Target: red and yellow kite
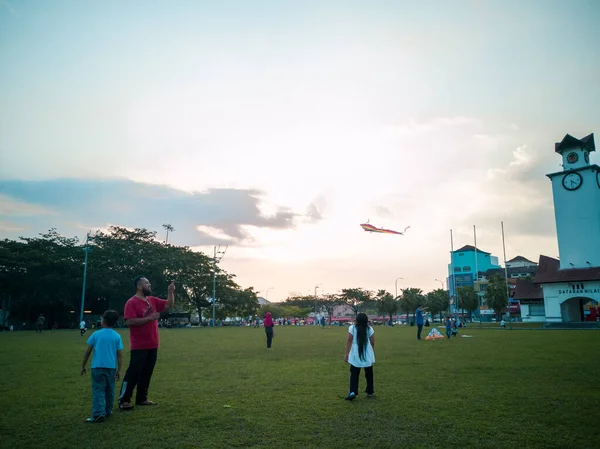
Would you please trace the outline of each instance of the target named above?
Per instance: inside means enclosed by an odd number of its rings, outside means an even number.
[[[392,230],[383,228],[378,228],[368,223],[362,223],[364,224],[360,224],[361,228],[367,232],[383,233],[392,234],[403,235],[410,226],[406,227],[402,232]]]

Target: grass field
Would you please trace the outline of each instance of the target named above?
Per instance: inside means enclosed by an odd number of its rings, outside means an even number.
[[[376,327],[375,399],[368,399],[362,394],[353,402],[343,400],[347,392],[349,371],[343,359],[347,328],[277,327],[273,351],[267,352],[262,328],[161,329],[161,347],[150,390],[150,399],[160,403],[155,407],[139,407],[130,412],[118,412],[102,424],[83,424],[91,411],[91,379],[78,374],[86,337],[80,337],[78,331],[46,331],[40,335],[30,332],[0,333],[0,447],[108,447],[131,448],[188,447],[479,447],[531,448],[536,447],[599,447],[598,427],[600,356],[600,331],[516,331],[469,328],[462,331],[473,338],[454,338],[449,341],[416,341],[414,328],[398,327]],[[129,341],[126,330],[120,330],[127,350]],[[360,392],[366,384],[361,373]],[[123,367],[129,362],[126,349]]]

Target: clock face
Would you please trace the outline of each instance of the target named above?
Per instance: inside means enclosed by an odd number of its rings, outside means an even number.
[[[576,163],[578,160],[578,154],[575,152],[570,152],[567,156],[567,162],[571,164]]]
[[[586,163],[589,163],[589,153],[587,152],[584,153],[584,158]]]
[[[574,173],[570,173],[564,176],[562,182],[564,188],[568,190],[574,190],[578,189],[581,185],[583,180],[580,174],[575,172]]]

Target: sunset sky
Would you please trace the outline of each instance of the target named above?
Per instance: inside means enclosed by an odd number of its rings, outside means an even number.
[[[600,3],[593,0],[561,1],[312,1],[66,1],[0,0],[0,239],[33,236],[55,226],[62,235],[85,237],[86,232],[115,225],[153,229],[164,239],[164,222],[175,227],[168,241],[212,254],[213,244],[230,245],[221,264],[244,287],[252,286],[276,302],[293,293],[333,293],[342,288],[393,289],[399,276],[398,287],[437,288],[446,276],[452,228],[455,248],[473,243],[473,225],[477,226],[478,247],[503,259],[500,221],[505,225],[507,259],[519,254],[536,261],[540,254],[558,257],[550,182],[544,175],[562,169],[553,145],[568,133],[579,138],[600,130]],[[366,233],[358,226],[369,219],[372,225],[401,230],[411,225],[405,236]]]

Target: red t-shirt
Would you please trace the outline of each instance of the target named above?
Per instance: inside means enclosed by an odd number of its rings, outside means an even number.
[[[130,350],[155,349],[159,347],[158,320],[154,320],[141,326],[133,326],[129,327],[130,333]],[[124,320],[145,317],[155,312],[161,312],[165,309],[167,301],[153,296],[147,296],[145,301],[137,296],[133,296],[126,302],[124,310]]]

